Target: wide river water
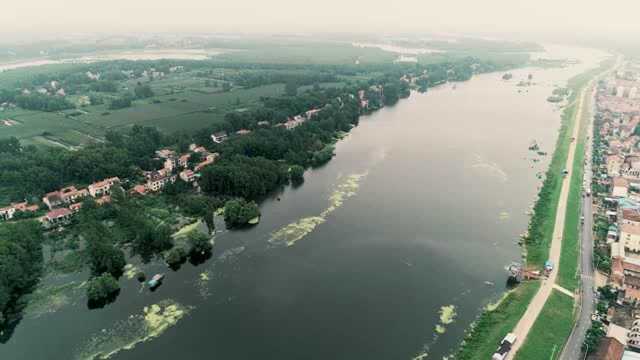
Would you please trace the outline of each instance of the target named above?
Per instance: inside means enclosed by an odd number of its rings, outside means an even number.
[[[141,288],[135,279],[121,278],[122,292],[116,302],[100,310],[88,310],[84,299],[83,274],[47,280],[48,284],[76,281],[45,296],[30,308],[8,343],[0,345],[0,360],[90,359],[96,354],[107,354],[118,360],[148,359],[161,360],[188,359],[411,359],[420,355],[429,359],[440,359],[455,349],[466,329],[485,305],[505,292],[505,266],[521,258],[517,237],[526,230],[528,219],[526,212],[535,198],[540,182],[537,175],[546,169],[550,156],[539,156],[527,149],[534,139],[543,151],[552,152],[560,122],[560,109],[545,100],[556,85],[564,85],[570,77],[595,66],[604,54],[593,50],[552,47],[550,56],[578,58],[583,63],[560,69],[527,68],[513,71],[513,80],[503,81],[499,72],[477,76],[468,82],[440,86],[367,116],[336,147],[336,157],[325,166],[306,172],[304,185],[287,188],[262,203],[262,222],[249,230],[217,233],[212,260],[197,266],[187,263],[177,272],[168,272],[164,284],[153,293]],[[168,271],[162,264],[145,265],[146,274]],[[532,86],[516,86],[530,74],[534,77]]]

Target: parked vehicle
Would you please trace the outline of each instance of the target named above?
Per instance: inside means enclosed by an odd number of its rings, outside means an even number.
[[[515,334],[509,332],[502,341],[496,351],[493,355],[491,359],[494,360],[504,360],[507,356],[517,338]]]

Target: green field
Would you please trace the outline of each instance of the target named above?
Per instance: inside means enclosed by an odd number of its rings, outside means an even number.
[[[530,331],[523,345],[517,353],[515,357],[516,360],[553,360],[559,357],[564,345],[572,330],[574,317],[574,299],[554,289],[551,294],[544,307]]]
[[[455,358],[459,360],[484,360],[489,359],[494,352],[505,335],[513,329],[525,311],[529,303],[539,288],[540,283],[536,281],[531,281],[522,284],[512,291],[508,293],[494,309],[486,309],[475,322],[472,328],[466,336],[463,343],[456,354]]]
[[[16,136],[25,143],[48,145],[55,145],[55,142],[68,146],[77,146],[91,142],[101,138],[107,130],[125,128],[136,124],[157,126],[163,132],[173,132],[179,130],[195,130],[209,126],[218,121],[222,120],[225,113],[238,109],[253,108],[259,106],[261,97],[277,96],[283,93],[284,84],[272,84],[249,89],[235,89],[229,92],[205,94],[190,90],[168,95],[161,95],[148,99],[136,100],[132,107],[116,110],[108,110],[106,105],[87,106],[80,109],[85,113],[77,116],[66,116],[61,112],[45,112],[21,110],[12,110],[0,114],[0,118],[11,119],[19,123],[13,126],[3,126],[0,130],[1,137]]]

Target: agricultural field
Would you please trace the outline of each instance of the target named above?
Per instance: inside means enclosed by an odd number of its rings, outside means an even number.
[[[16,136],[25,144],[56,146],[72,148],[93,142],[100,141],[108,130],[123,130],[134,125],[157,126],[162,132],[189,131],[207,127],[223,119],[225,114],[232,111],[244,111],[260,106],[262,97],[273,97],[282,95],[285,87],[283,83],[269,84],[248,88],[236,86],[223,90],[222,85],[225,80],[214,80],[214,86],[207,86],[207,81],[190,73],[179,73],[175,75],[149,82],[154,95],[147,98],[134,100],[132,106],[121,109],[110,109],[107,102],[98,105],[78,106],[76,110],[67,110],[50,112],[10,108],[0,111],[0,137]],[[103,96],[108,99],[115,98],[136,86],[136,80],[127,80],[122,83],[119,92]],[[322,87],[343,87],[345,82],[318,83]],[[311,88],[311,84],[298,87],[299,94]],[[71,102],[81,96],[67,96]],[[11,75],[11,82],[19,77]],[[42,75],[42,71],[37,71],[36,76]],[[0,82],[6,78],[1,74]]]

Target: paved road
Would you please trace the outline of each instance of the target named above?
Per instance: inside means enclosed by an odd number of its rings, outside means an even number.
[[[562,360],[580,360],[584,358],[581,348],[583,342],[587,331],[591,325],[591,316],[594,312],[596,299],[594,291],[595,287],[594,277],[593,256],[593,238],[592,223],[593,217],[592,202],[592,198],[583,198],[582,213],[585,219],[584,225],[581,232],[581,300],[580,312],[573,330],[564,348],[560,358]],[[592,176],[591,160],[592,152],[592,143],[589,141],[586,148],[585,181],[590,189]],[[590,122],[588,134],[593,137],[593,115],[595,111],[594,96],[592,95],[589,109],[591,112],[587,120]],[[615,65],[611,71],[613,71],[621,66],[623,60],[621,56],[617,56]]]
[[[580,311],[574,328],[564,348],[560,358],[562,360],[581,360],[583,356],[581,348],[586,332],[591,327],[591,315],[594,311],[595,307],[594,280],[593,253],[593,239],[592,222],[593,218],[592,209],[592,197],[584,197],[582,203],[582,215],[584,218],[584,224],[581,231],[581,261],[580,265],[581,273],[581,302]],[[591,142],[587,142],[587,145],[585,157],[587,160],[584,171],[586,188],[590,188],[592,176],[591,161]],[[588,134],[592,137],[592,124],[590,124]],[[592,112],[589,119],[591,120]]]
[[[561,248],[563,236],[567,203],[569,195],[569,190],[573,171],[569,171],[569,173],[563,180],[557,209],[552,240],[549,253],[549,258],[555,265],[555,267],[547,279],[542,281],[540,288],[528,306],[522,318],[521,318],[513,331],[517,338],[515,343],[507,357],[508,360],[513,359],[519,349],[525,342],[527,336],[547,300],[553,291],[558,272],[560,260]],[[577,139],[581,122],[583,119],[583,110],[587,93],[587,89],[591,89],[591,82],[579,94],[576,114],[572,137]],[[565,168],[571,170],[575,155],[575,150],[577,141],[571,141],[569,148]]]

